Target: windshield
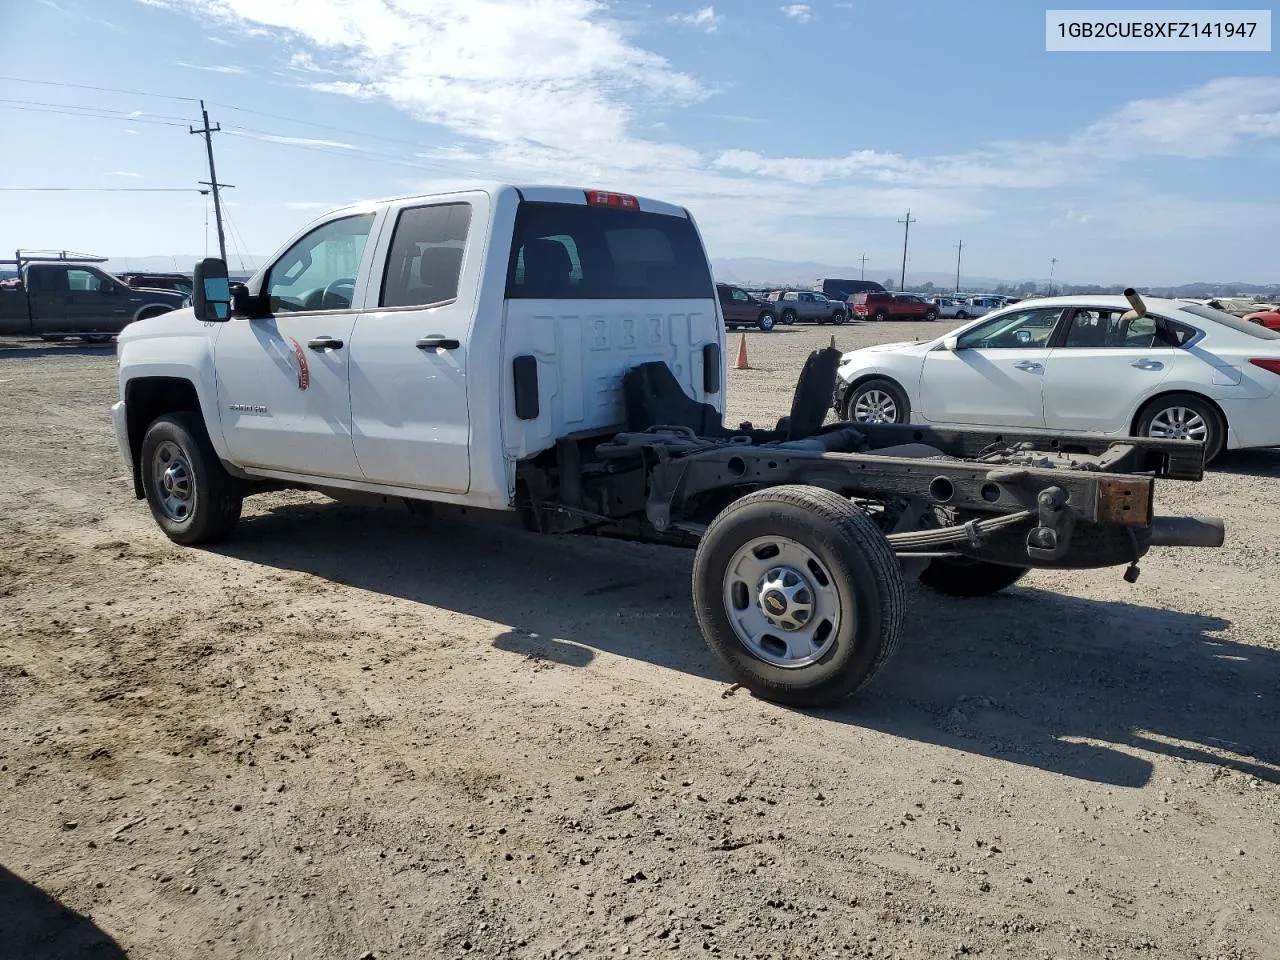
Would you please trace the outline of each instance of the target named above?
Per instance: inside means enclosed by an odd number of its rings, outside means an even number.
[[[1198,317],[1216,322],[1237,331],[1262,340],[1275,340],[1280,339],[1280,332],[1274,330],[1214,308],[1198,304],[1187,304],[1178,306],[1181,311]]]

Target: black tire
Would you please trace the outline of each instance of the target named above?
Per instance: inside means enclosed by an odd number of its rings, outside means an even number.
[[[962,320],[966,320],[969,318],[969,314],[966,311],[962,310],[957,312],[956,319]]]
[[[931,309],[926,311],[924,318],[927,321],[936,321],[938,317],[938,311]]]
[[[1213,404],[1198,395],[1190,393],[1171,393],[1149,402],[1142,410],[1135,425],[1134,434],[1141,437],[1153,436],[1152,426],[1162,414],[1177,408],[1194,411],[1205,423],[1205,463],[1209,464],[1220,456],[1225,445],[1226,427],[1221,415]]]
[[[55,343],[67,341],[68,337],[64,335],[41,335],[40,338],[42,341]]]
[[[848,319],[848,314],[842,311],[838,311],[832,315],[832,322],[837,325],[842,325],[846,323]]]
[[[80,337],[83,342],[90,344],[101,344],[111,342],[114,338],[115,334],[87,334]]]
[[[761,698],[796,707],[814,707],[840,701],[868,683],[893,656],[905,623],[906,595],[901,566],[880,529],[864,512],[836,493],[817,487],[790,485],[758,490],[729,505],[709,526],[696,551],[693,568],[693,594],[696,615],[706,642],[728,667],[736,681]],[[817,559],[827,589],[838,598],[839,621],[825,639],[822,654],[811,663],[796,667],[778,666],[753,653],[733,629],[724,587],[734,556],[753,540],[780,536],[801,545]]]
[[[1013,585],[1027,573],[1029,568],[1004,565],[964,558],[933,558],[920,574],[919,579],[922,584],[936,591],[950,596],[967,598],[988,596]]]
[[[163,415],[151,423],[142,440],[139,460],[144,493],[156,522],[170,539],[179,544],[193,545],[217,542],[226,538],[238,522],[242,507],[242,496],[235,481],[223,468],[209,440],[202,420],[198,414],[184,411]],[[173,470],[184,466],[189,492],[185,517],[175,510],[166,508],[160,473],[166,462]],[[176,462],[171,447],[181,454],[181,463]]]
[[[873,320],[879,322],[883,322],[889,320],[889,315],[884,311],[878,311],[873,315]]]
[[[840,412],[843,419],[852,421],[855,407],[859,398],[874,391],[880,391],[888,395],[894,403],[895,413],[892,420],[870,422],[882,422],[905,423],[910,422],[910,402],[903,389],[895,382],[886,378],[873,378],[862,382],[847,391]]]
[[[796,321],[797,317],[794,311],[790,310],[786,310],[781,315],[781,322],[785,325],[794,325]]]
[[[775,325],[775,319],[771,313],[761,313],[757,321],[757,328],[763,332],[768,332],[772,331]]]

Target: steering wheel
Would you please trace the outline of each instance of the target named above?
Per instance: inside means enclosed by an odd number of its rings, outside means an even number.
[[[354,278],[339,278],[326,285],[321,293],[320,302],[320,309],[330,309],[328,302],[331,295],[340,296],[334,292],[335,288],[342,287],[350,287],[350,294],[345,297],[345,303],[336,309],[350,308],[352,301],[356,282]]]

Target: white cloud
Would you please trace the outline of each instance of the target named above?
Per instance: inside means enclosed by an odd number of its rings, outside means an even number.
[[[131,178],[141,178],[142,174],[130,171],[112,171],[105,174],[109,176]]]
[[[812,9],[809,4],[799,3],[783,5],[780,9],[784,15],[801,23],[808,23],[812,18]]]
[[[195,64],[184,61],[171,61],[172,65],[186,68],[221,74],[234,75],[244,75],[249,72],[243,67],[236,65],[207,65]]]
[[[300,146],[320,147],[345,150],[357,150],[361,148],[348,142],[326,139],[270,134],[236,129],[224,128],[223,132],[229,135],[271,143]]]
[[[671,15],[667,18],[671,22],[699,28],[709,33],[715,32],[725,19],[723,15],[717,15],[713,6],[707,6],[691,12]]]
[[[289,201],[282,204],[287,209],[304,211],[309,210],[318,210],[325,211],[338,208],[342,204],[320,201]]]

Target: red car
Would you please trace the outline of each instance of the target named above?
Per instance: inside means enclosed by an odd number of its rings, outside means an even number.
[[[852,310],[855,317],[880,321],[889,320],[936,320],[940,314],[937,306],[927,301],[921,296],[907,293],[870,292],[855,294],[852,300]]]
[[[1244,319],[1257,323],[1270,329],[1280,331],[1280,307],[1248,314]]]

